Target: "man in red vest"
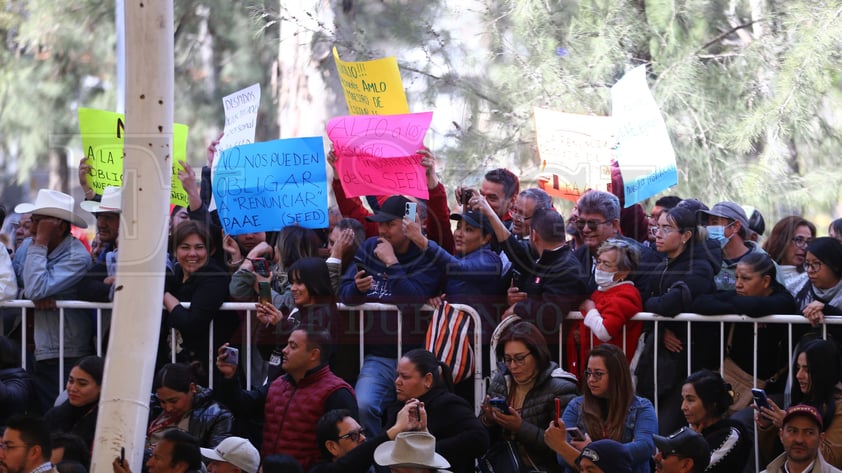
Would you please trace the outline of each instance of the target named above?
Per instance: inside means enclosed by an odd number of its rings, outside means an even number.
[[[291,333],[283,352],[282,367],[286,373],[269,384],[253,390],[242,390],[237,374],[237,366],[226,362],[227,354],[225,345],[219,349],[216,365],[223,377],[215,391],[219,399],[232,409],[235,415],[245,415],[258,409],[263,409],[265,416],[261,454],[262,458],[274,454],[285,453],[296,459],[306,471],[322,457],[316,438],[316,424],[325,412],[335,409],[346,409],[358,416],[356,397],[350,385],[332,373],[327,362],[331,354],[332,345],[329,333],[324,329],[301,325]]]

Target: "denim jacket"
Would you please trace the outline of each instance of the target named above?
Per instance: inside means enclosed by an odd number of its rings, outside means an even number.
[[[634,473],[650,473],[650,461],[655,452],[653,437],[658,431],[657,417],[653,406],[650,401],[642,397],[634,396],[629,409],[629,413],[625,421],[625,427],[620,442],[624,443],[631,456]],[[577,426],[583,433],[587,433],[581,415],[584,396],[579,396],[572,400],[567,406],[562,416],[565,425],[569,427]],[[568,466],[567,471],[575,471]]]
[[[46,246],[31,244],[27,247],[25,258],[22,263],[23,297],[35,301],[51,297],[60,300],[78,300],[77,286],[92,265],[90,254],[80,241],[69,235],[48,254]],[[79,357],[92,354],[91,342],[93,334],[93,326],[89,311],[82,309],[65,309],[64,336],[64,357]],[[35,358],[39,361],[59,358],[59,340],[62,335],[59,331],[59,309],[55,310],[35,310],[34,324]]]

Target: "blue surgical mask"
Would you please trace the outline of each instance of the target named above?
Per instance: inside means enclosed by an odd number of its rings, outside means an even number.
[[[708,238],[717,241],[720,245],[720,247],[724,247],[728,242],[730,238],[725,236],[724,233],[726,226],[716,225],[710,225],[712,226],[707,226]]]
[[[599,288],[605,290],[615,286],[618,282],[614,280],[615,272],[611,272],[603,271],[599,269],[595,269],[594,274],[594,279]]]

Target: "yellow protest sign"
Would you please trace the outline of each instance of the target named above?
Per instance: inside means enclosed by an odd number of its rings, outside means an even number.
[[[95,193],[101,195],[106,186],[122,187],[123,179],[123,153],[125,129],[125,116],[119,113],[79,107],[78,113],[83,152],[92,168],[88,176],[88,183]],[[171,203],[185,207],[189,204],[187,194],[177,176],[179,170],[184,169],[178,161],[186,161],[186,154],[188,126],[175,123],[173,127],[173,165],[171,187]]]
[[[341,61],[336,47],[333,47],[333,53],[341,83],[349,110],[351,115],[382,115],[405,114],[409,113],[408,105],[396,59],[394,56],[368,61],[359,62]]]

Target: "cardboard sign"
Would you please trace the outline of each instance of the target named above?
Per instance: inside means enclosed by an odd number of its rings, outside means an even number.
[[[88,175],[88,183],[95,193],[101,195],[106,186],[122,187],[125,129],[125,115],[119,113],[80,107],[78,111],[81,137],[84,154],[91,166],[91,171]],[[188,197],[178,177],[178,171],[183,169],[179,161],[186,161],[186,154],[188,126],[175,123],[173,127],[173,150],[171,188],[171,203],[185,207],[188,207]]]
[[[254,143],[255,139],[255,129],[261,95],[260,84],[255,84],[226,96],[222,99],[225,116],[224,134],[219,143],[219,150],[221,151],[235,146]]]
[[[286,226],[297,224],[307,228],[326,228],[328,224],[328,197],[326,167],[322,137],[308,137],[277,140],[232,147],[222,152],[213,179],[213,192],[220,220],[226,233],[231,235],[278,230]]]
[[[409,113],[409,109],[396,58],[392,56],[375,60],[359,62],[342,61],[335,46],[333,52],[340,80],[348,106],[350,115],[380,115],[403,114]]]
[[[432,111],[414,114],[379,116],[347,116],[331,119],[327,125],[327,134],[333,143],[337,158],[336,169],[346,195],[350,197],[365,195],[408,195],[424,199],[429,197],[425,169],[421,164],[422,156],[416,152],[423,147],[423,141],[432,120]]]
[[[574,114],[543,109],[535,107],[534,112],[538,151],[542,162],[542,171],[538,177],[539,186],[549,194],[575,202],[586,190],[593,189],[604,190],[610,181],[610,164],[616,145],[616,141],[613,135],[613,122],[611,117]]]
[[[646,81],[646,66],[639,66],[628,73],[611,88],[612,102],[612,116],[615,121],[616,132],[620,144],[617,153],[617,160],[623,177],[625,190],[625,206],[628,207],[647,198],[659,193],[677,184],[677,171],[675,155],[663,118]]]

